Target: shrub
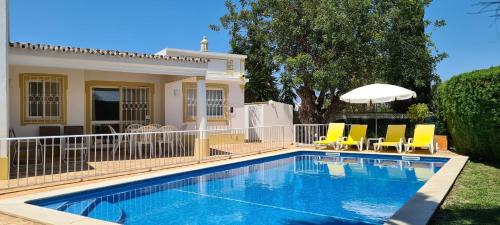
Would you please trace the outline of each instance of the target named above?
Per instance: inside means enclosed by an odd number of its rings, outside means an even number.
[[[412,123],[422,123],[424,120],[425,119],[431,115],[431,114],[427,105],[428,104],[422,103],[417,103],[419,104],[414,104],[409,107],[407,113],[408,117]]]
[[[438,87],[438,103],[439,107],[438,112],[446,123],[449,132],[453,140],[454,145],[458,152],[471,156],[473,158],[485,159],[491,161],[500,161],[500,123],[500,66],[487,69],[469,72],[453,77]]]

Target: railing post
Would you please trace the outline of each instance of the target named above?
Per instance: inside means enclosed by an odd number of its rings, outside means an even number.
[[[195,143],[195,147],[196,147],[195,151],[197,151],[198,163],[202,162],[201,161],[201,148],[202,142],[201,144],[202,140],[201,139],[202,135],[202,131],[201,130],[197,132],[198,134],[197,133],[198,138],[194,139],[196,140],[194,141],[198,143]]]
[[[294,124],[293,127],[293,145],[296,146],[296,130],[297,124]]]
[[[285,131],[284,127],[285,129],[285,126],[281,126],[281,134],[282,148],[283,150],[285,147],[285,139],[284,141],[285,137],[284,132]]]

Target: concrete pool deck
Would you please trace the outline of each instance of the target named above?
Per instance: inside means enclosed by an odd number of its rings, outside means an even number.
[[[99,188],[122,183],[135,181],[211,167],[239,162],[294,152],[302,150],[314,150],[309,147],[298,147],[280,150],[265,153],[235,158],[165,169],[147,172],[140,174],[131,174],[119,177],[110,177],[101,179],[41,188],[0,195],[0,224],[107,224],[114,224],[108,222],[49,209],[27,204],[25,202],[30,200],[44,198],[86,190]],[[433,157],[446,157],[451,159],[441,169],[428,180],[421,189],[386,222],[386,224],[426,224],[444,199],[467,161],[467,157],[462,156],[446,151],[439,151],[433,155],[413,153],[406,155]],[[329,150],[328,152],[348,152],[366,154],[402,155],[396,153],[365,151],[361,152],[357,151],[333,151]]]

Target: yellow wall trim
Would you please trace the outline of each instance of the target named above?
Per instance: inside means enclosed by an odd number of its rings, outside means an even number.
[[[9,177],[9,158],[7,157],[0,157],[0,180],[7,180]]]

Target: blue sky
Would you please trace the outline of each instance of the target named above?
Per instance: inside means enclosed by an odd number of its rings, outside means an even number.
[[[186,0],[180,1],[140,0],[10,0],[10,31],[11,41],[18,41],[131,51],[154,53],[166,47],[198,50],[200,40],[204,34],[208,37],[210,51],[228,52],[229,48],[228,42],[229,38],[226,31],[214,32],[208,29],[208,24],[218,24],[218,18],[226,12],[223,0]],[[430,19],[443,19],[447,20],[447,26],[435,31],[429,30],[439,50],[447,52],[450,56],[438,65],[437,72],[443,79],[447,79],[451,76],[459,73],[500,64],[500,22],[492,25],[492,19],[485,15],[476,15],[472,14],[477,8],[472,5],[478,0],[435,0],[426,11],[426,17]]]

